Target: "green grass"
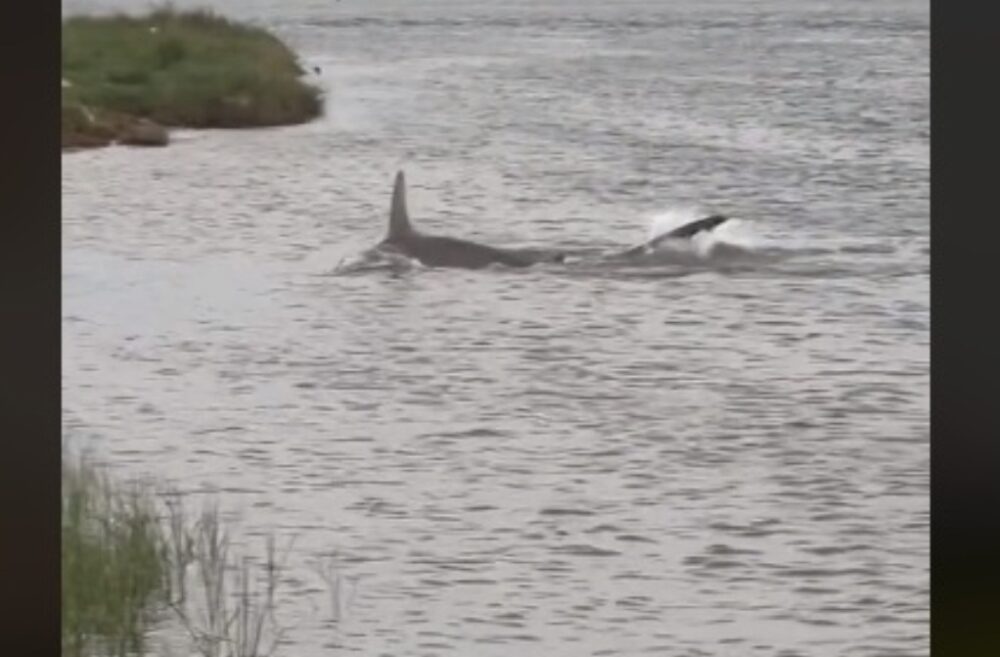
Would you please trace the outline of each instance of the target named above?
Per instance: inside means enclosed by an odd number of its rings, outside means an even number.
[[[301,123],[317,117],[323,109],[319,90],[300,79],[303,72],[294,53],[276,37],[262,28],[240,24],[206,10],[178,11],[167,8],[139,17],[122,15],[73,17],[64,21],[62,39],[62,73],[71,86],[63,89],[63,127],[64,146],[80,136],[102,139],[116,133],[128,121],[142,116],[167,126],[206,127],[249,127]]]
[[[276,594],[283,565],[278,560],[273,536],[268,536],[262,558],[233,553],[228,532],[216,504],[207,504],[196,518],[189,515],[178,492],[156,493],[153,483],[143,482],[124,485],[110,478],[83,457],[65,457],[62,472],[62,653],[63,657],[129,656],[149,654],[148,633],[152,627],[170,623],[190,640],[190,653],[208,657],[263,657],[274,654],[285,631],[277,619]]]
[[[163,549],[165,535],[160,526],[153,498],[143,487],[116,487],[96,468],[83,459],[63,464],[62,479],[62,526],[61,557],[62,579],[62,655],[77,656],[97,654],[125,655],[132,651],[140,651],[148,618],[147,611],[156,594],[162,589],[168,564]]]

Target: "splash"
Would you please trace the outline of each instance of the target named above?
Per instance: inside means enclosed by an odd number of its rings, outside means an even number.
[[[420,263],[402,254],[377,248],[369,248],[354,254],[350,254],[342,257],[330,273],[334,275],[345,275],[376,270],[403,271],[417,267],[421,267]]]

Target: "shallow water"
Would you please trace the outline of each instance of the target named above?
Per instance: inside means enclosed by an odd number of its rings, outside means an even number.
[[[928,7],[914,2],[621,3],[573,2],[231,2],[211,6],[273,28],[300,52],[328,94],[328,116],[309,125],[252,131],[180,131],[166,150],[111,148],[63,156],[64,433],[129,476],[156,476],[237,513],[244,543],[270,531],[296,536],[280,613],[291,628],[285,654],[446,655],[923,655],[928,653]],[[739,218],[742,232],[727,239],[776,258],[656,260],[623,266],[550,265],[524,270],[378,270],[333,276],[336,264],[376,243],[384,234],[393,174],[407,169],[411,217],[422,229],[507,246],[564,246],[600,253],[639,244],[656,221],[690,212],[718,212]],[[334,552],[347,585],[340,622],[332,621],[329,594],[310,572],[311,559]],[[88,1],[63,3],[65,12],[137,5]]]

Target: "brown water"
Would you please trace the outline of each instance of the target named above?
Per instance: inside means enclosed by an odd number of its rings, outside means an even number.
[[[927,7],[913,2],[843,3],[351,2],[231,2],[212,6],[273,28],[299,51],[328,93],[328,116],[306,126],[251,131],[180,131],[166,150],[111,148],[63,156],[64,432],[72,444],[92,451],[129,476],[153,475],[239,515],[240,541],[256,547],[260,533],[296,534],[280,613],[291,629],[284,654],[447,655],[923,655],[928,653],[928,226]],[[566,246],[595,253],[640,243],[653,225],[706,211],[739,219],[717,238],[768,256],[738,262],[698,254],[621,266],[546,266],[523,271],[375,270],[335,276],[334,266],[382,239],[393,175],[407,170],[413,221],[426,230],[501,245]],[[334,551],[345,583],[339,622],[309,563]],[[68,12],[136,3],[64,2]]]

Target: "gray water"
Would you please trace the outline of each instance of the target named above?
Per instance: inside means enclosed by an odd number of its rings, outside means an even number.
[[[241,543],[256,549],[260,534],[295,535],[279,614],[290,627],[286,655],[556,655],[895,656],[928,654],[928,169],[928,10],[922,2],[570,2],[222,0],[211,5],[224,13],[270,27],[298,51],[327,95],[327,116],[308,125],[249,131],[178,131],[166,150],[108,148],[63,156],[63,427],[71,444],[95,452],[122,475],[160,477],[197,499],[214,498],[238,519]],[[646,238],[652,224],[715,211],[737,218],[728,240],[773,257],[734,263],[709,256],[615,267],[544,266],[523,271],[378,270],[335,276],[335,265],[382,239],[393,176],[407,170],[411,215],[421,229],[507,246],[566,246],[598,252],[631,246]],[[309,563],[333,553],[346,586],[338,621]],[[64,13],[144,5],[88,1],[63,3]]]

